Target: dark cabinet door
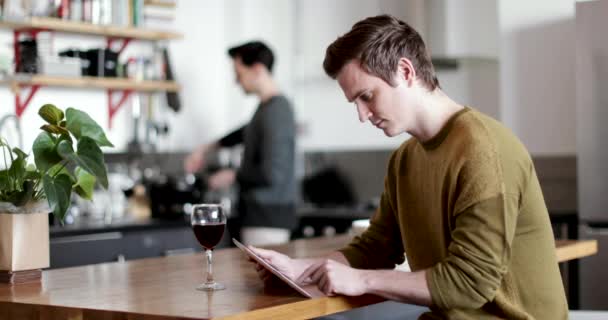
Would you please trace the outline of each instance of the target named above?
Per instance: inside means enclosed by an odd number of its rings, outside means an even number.
[[[59,268],[108,262],[112,262],[145,258],[166,256],[178,254],[190,254],[202,250],[189,226],[139,230],[130,230],[55,237],[50,238],[51,268]],[[225,247],[229,237],[225,236],[221,244],[217,248]]]
[[[108,232],[104,233],[97,233],[81,235],[54,237],[50,238],[50,268],[59,268],[118,261],[124,259],[123,246],[124,235],[120,232]]]
[[[152,230],[132,232],[125,235],[124,242],[126,259],[134,259],[172,255],[172,254],[191,253],[195,252],[199,250],[199,246],[190,228],[185,227],[183,228],[177,228],[158,230]]]

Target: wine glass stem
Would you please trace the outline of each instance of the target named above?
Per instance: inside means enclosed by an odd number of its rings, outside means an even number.
[[[214,281],[213,277],[212,258],[212,250],[208,249],[206,250],[207,264],[207,283],[213,283]]]

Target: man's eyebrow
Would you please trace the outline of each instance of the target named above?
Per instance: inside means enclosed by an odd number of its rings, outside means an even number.
[[[364,89],[359,90],[357,93],[356,93],[352,99],[348,100],[349,103],[351,103],[355,101],[358,97],[365,93],[366,90]]]

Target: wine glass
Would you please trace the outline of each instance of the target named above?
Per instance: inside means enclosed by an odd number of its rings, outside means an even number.
[[[210,291],[221,290],[225,289],[225,286],[214,281],[212,269],[212,253],[213,249],[220,241],[224,232],[226,224],[226,217],[221,204],[196,204],[192,206],[191,223],[194,233],[198,241],[205,250],[207,261],[207,272],[206,281],[198,286],[196,290]]]

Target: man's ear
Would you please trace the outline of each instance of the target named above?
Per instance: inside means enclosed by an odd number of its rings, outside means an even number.
[[[408,58],[403,57],[399,59],[399,60],[397,68],[397,73],[398,81],[403,81],[409,85],[407,86],[411,86],[414,82],[416,78],[416,72],[414,67],[412,63]]]
[[[259,62],[255,62],[251,67],[252,68],[259,74],[264,72],[268,72],[268,71],[265,65]]]

